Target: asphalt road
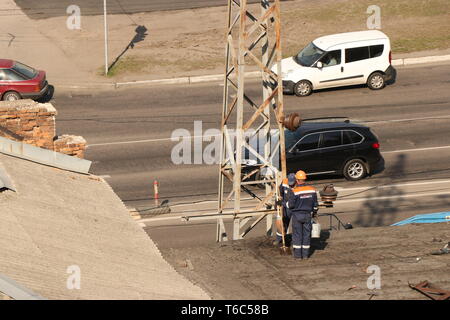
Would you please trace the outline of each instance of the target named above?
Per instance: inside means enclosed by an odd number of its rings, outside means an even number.
[[[227,4],[227,0],[193,0],[189,1],[183,0],[107,0],[108,14],[128,14],[144,12],[189,9],[219,6],[223,6]],[[16,3],[23,11],[28,16],[33,19],[44,19],[52,17],[67,16],[66,10],[69,6],[74,4],[79,6],[83,15],[103,15],[103,1],[85,0],[15,0]],[[0,15],[18,14],[18,12],[1,10],[0,6]],[[256,3],[260,0],[249,0],[248,3]]]
[[[128,89],[88,94],[74,94],[57,93],[54,103],[58,111],[58,134],[67,133],[84,135],[90,145],[86,157],[94,161],[92,169],[95,174],[111,176],[108,180],[122,199],[130,206],[148,206],[153,192],[152,184],[155,179],[160,182],[160,195],[172,202],[186,202],[208,198],[214,199],[216,194],[218,170],[217,165],[174,165],[171,160],[171,150],[177,143],[170,140],[173,130],[184,128],[193,133],[194,121],[202,121],[203,131],[210,128],[219,128],[222,98],[222,88],[219,83],[198,85],[168,86]],[[448,89],[450,81],[450,65],[421,68],[400,68],[397,83],[377,92],[362,87],[318,92],[304,99],[285,95],[286,112],[299,111],[304,118],[327,116],[347,116],[367,123],[379,135],[382,152],[399,150],[446,146],[450,146],[450,93]],[[391,177],[396,181],[445,177],[450,178],[450,163],[441,158],[444,150],[432,149],[428,151],[404,153],[400,169],[398,162],[402,153],[391,153],[387,155],[387,169],[382,173],[358,183],[350,183],[339,178],[316,181],[321,184],[331,181],[347,186],[373,184]],[[256,96],[260,90],[257,82],[247,85],[248,94]]]

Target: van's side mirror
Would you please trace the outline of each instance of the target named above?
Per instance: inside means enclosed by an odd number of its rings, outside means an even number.
[[[317,61],[316,67],[320,69],[324,68],[323,67],[323,64],[320,60],[318,63]]]

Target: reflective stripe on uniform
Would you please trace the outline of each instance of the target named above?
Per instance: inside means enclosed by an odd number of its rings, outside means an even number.
[[[300,249],[303,247],[299,245],[293,245],[293,248],[296,249]]]
[[[310,186],[299,186],[294,188],[293,191],[295,195],[309,193],[316,193],[316,189]]]
[[[306,194],[313,194],[317,192],[314,190],[306,190],[308,191],[304,190],[306,191],[300,191],[294,192],[295,195]]]
[[[310,247],[310,245],[303,245],[303,247],[302,245],[303,249],[309,249]]]

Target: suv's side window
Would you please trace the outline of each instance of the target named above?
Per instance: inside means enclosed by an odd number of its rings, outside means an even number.
[[[304,137],[299,141],[295,148],[296,151],[299,152],[313,150],[318,148],[320,135],[321,134],[317,133],[315,134],[311,134]]]
[[[326,132],[322,133],[322,139],[321,148],[336,147],[342,145],[342,131],[329,131],[331,132]]]
[[[354,62],[362,60],[369,59],[369,47],[367,46],[363,46],[365,47],[361,47],[346,49],[345,52],[345,62],[348,63]]]
[[[363,139],[363,137],[357,133],[353,131],[347,130],[346,129],[343,133],[343,144],[351,144],[360,143]]]

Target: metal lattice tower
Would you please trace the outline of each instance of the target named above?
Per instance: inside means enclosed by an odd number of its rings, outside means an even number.
[[[233,240],[240,239],[258,223],[266,218],[266,231],[269,236],[272,232],[273,215],[276,211],[273,200],[276,196],[280,179],[286,176],[284,131],[282,121],[284,117],[281,72],[280,0],[261,0],[259,9],[250,11],[246,0],[228,0],[226,61],[222,120],[221,125],[222,137],[219,182],[219,191],[217,233],[217,241],[226,241],[228,238],[223,219],[223,214],[233,214]],[[246,65],[256,65],[262,76],[262,102],[257,103],[245,93],[245,77]],[[241,194],[244,190],[255,198],[250,210],[242,210]],[[255,136],[263,138],[264,148],[257,150],[249,144],[248,139]],[[276,124],[279,134],[278,142],[273,146],[271,132],[271,120]],[[259,197],[248,189],[253,185],[258,185],[265,189],[265,196]],[[247,154],[257,159],[257,166],[252,166],[242,162]],[[281,170],[272,164],[273,159],[280,156]],[[224,185],[227,180],[233,185],[231,191],[226,191]],[[258,218],[243,231],[244,227],[251,221],[252,217]],[[270,70],[277,63],[276,74]],[[227,213],[227,206],[233,204],[231,211]]]

